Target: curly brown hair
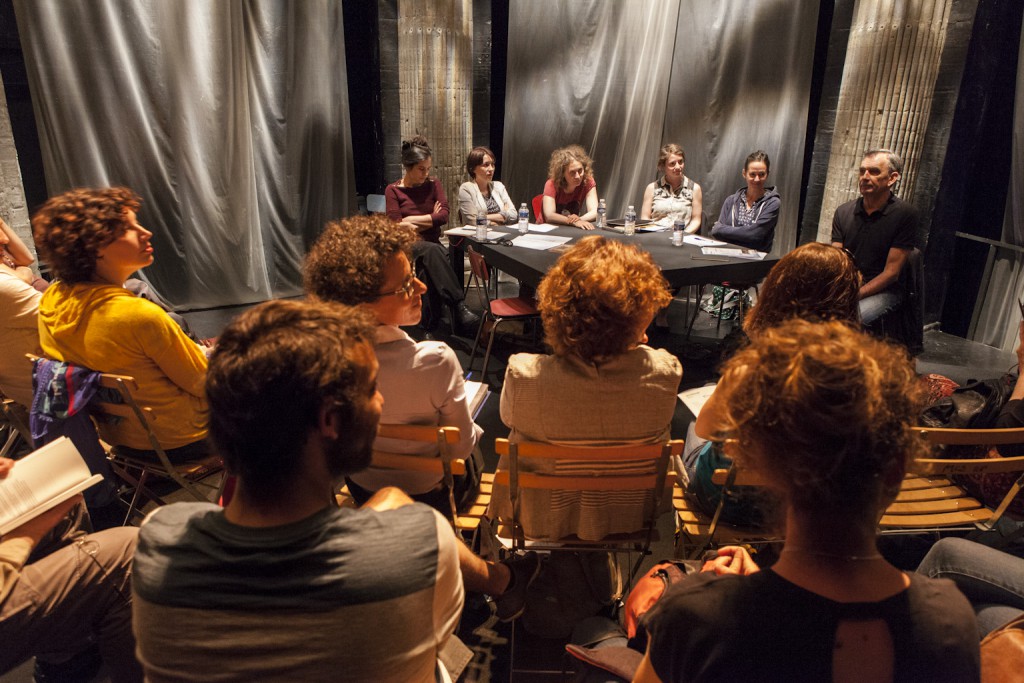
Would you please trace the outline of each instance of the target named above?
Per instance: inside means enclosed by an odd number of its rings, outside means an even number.
[[[301,449],[316,426],[325,403],[333,406],[341,422],[340,429],[350,448],[339,465],[349,474],[369,464],[369,446],[376,431],[376,418],[366,411],[373,390],[372,364],[373,316],[359,309],[328,302],[278,300],[265,302],[241,314],[225,328],[211,357],[205,385],[210,414],[210,436],[230,472],[242,478],[242,490],[248,499],[261,503],[273,501],[296,479],[302,468]],[[365,454],[358,446],[367,445]]]
[[[589,362],[599,362],[624,353],[635,345],[656,312],[672,301],[668,284],[650,255],[634,246],[597,236],[587,236],[563,254],[540,283],[537,294],[546,341],[558,356],[574,354]]]
[[[376,300],[385,282],[385,264],[390,257],[402,251],[411,259],[411,245],[418,239],[415,230],[394,222],[382,215],[358,216],[329,222],[307,256],[304,265],[304,286],[307,293],[322,300],[355,305]]]
[[[895,496],[909,461],[927,452],[925,443],[911,429],[923,401],[922,388],[904,350],[873,338],[839,321],[817,323],[795,319],[763,331],[726,363],[715,393],[722,411],[716,437],[724,440],[726,451],[737,463],[758,472],[793,509],[804,513],[838,515],[859,521],[877,515]]]
[[[126,186],[99,189],[81,188],[70,190],[47,200],[32,219],[33,236],[43,261],[47,263],[58,278],[69,284],[87,282],[93,278],[99,251],[119,238],[129,228],[126,211],[138,211],[142,200]]]
[[[552,153],[549,163],[549,179],[559,188],[564,191],[567,187],[565,172],[568,166],[575,161],[580,163],[583,167],[583,174],[582,185],[586,183],[593,178],[593,162],[585,150],[579,145],[574,144],[556,150]]]
[[[812,242],[803,245],[785,255],[770,271],[762,287],[756,304],[744,321],[743,329],[750,337],[769,327],[775,326],[790,318],[821,321],[838,320],[859,326],[858,294],[862,277],[851,256],[841,249],[824,243]]]

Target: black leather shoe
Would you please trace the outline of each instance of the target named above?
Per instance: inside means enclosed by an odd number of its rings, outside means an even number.
[[[455,324],[456,331],[463,335],[474,335],[480,322],[480,316],[467,308],[464,302],[461,302],[453,307],[452,313]]]

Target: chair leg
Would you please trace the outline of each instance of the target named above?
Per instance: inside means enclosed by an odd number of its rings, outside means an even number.
[[[485,307],[482,313],[477,333],[475,337],[474,342],[466,369],[466,378],[468,379],[471,375],[473,367],[473,363],[479,344],[479,342],[484,326],[490,315],[488,307]]]
[[[689,318],[685,339],[689,340],[696,318],[700,311],[700,303],[703,297],[704,292],[706,288],[706,284],[702,284],[698,286],[696,284],[695,287],[699,287],[697,294],[696,302],[694,305],[693,315]],[[687,311],[689,314],[689,299],[687,305],[688,306]]]
[[[487,384],[487,376],[486,372],[488,363],[497,329],[501,323],[505,321],[505,319],[499,317],[495,317],[489,334],[488,343],[484,356],[483,365],[481,373],[481,382]]]

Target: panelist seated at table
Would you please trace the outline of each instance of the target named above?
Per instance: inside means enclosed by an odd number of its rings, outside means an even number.
[[[782,200],[774,186],[766,186],[770,168],[770,160],[765,152],[759,150],[749,154],[740,173],[747,185],[725,199],[721,210],[719,219],[712,228],[711,234],[713,238],[765,252],[771,251]]]
[[[682,368],[677,358],[667,351],[646,346],[646,331],[656,312],[671,301],[668,284],[648,253],[635,246],[597,236],[587,236],[563,254],[541,282],[537,293],[546,343],[554,350],[554,355],[514,354],[509,360],[500,401],[500,414],[513,442],[532,441],[581,445],[651,444],[668,439]],[[527,537],[553,539],[575,534],[583,540],[597,540],[611,534],[639,531],[652,503],[642,492],[615,497],[613,502],[604,492],[563,490],[531,490],[524,492],[519,515]],[[506,521],[512,517],[508,487],[495,485],[490,514]],[[550,472],[555,463],[522,458],[521,471]],[[578,461],[557,461],[559,471],[570,468],[585,476],[588,464]],[[507,469],[509,464],[503,457],[497,468]],[[649,472],[647,462],[638,471]]]
[[[686,234],[694,234],[700,230],[702,217],[702,191],[700,185],[684,175],[685,163],[685,153],[682,147],[671,142],[661,148],[658,161],[658,169],[660,176],[645,189],[641,211],[641,219],[661,220],[667,218],[685,223]]]
[[[466,168],[470,180],[463,183],[459,189],[459,207],[462,223],[474,223],[478,215],[485,214],[490,225],[502,225],[514,223],[518,220],[518,211],[501,182],[494,180],[495,164],[495,154],[487,147],[480,146],[472,149],[467,157]]]
[[[557,225],[570,225],[586,230],[595,229],[593,222],[597,217],[598,199],[596,182],[593,177],[593,161],[580,145],[570,145],[553,151],[549,164],[549,177],[544,186],[542,205],[543,217],[539,219],[546,223]]]
[[[388,218],[411,228],[420,238],[412,245],[412,257],[422,270],[439,299],[433,302],[432,309],[443,302],[448,308],[455,327],[463,334],[475,333],[480,318],[466,307],[463,287],[449,263],[447,251],[440,243],[441,228],[449,221],[449,204],[440,180],[430,176],[432,165],[432,151],[425,137],[416,136],[411,140],[402,142],[402,162],[404,173],[403,178],[387,186],[385,190],[386,212]],[[431,310],[431,324],[439,321],[439,311]]]
[[[417,238],[411,228],[379,216],[358,216],[329,223],[307,256],[304,270],[305,292],[320,299],[364,308],[372,313],[377,323],[374,348],[379,364],[377,385],[384,399],[381,424],[451,425],[460,428],[461,440],[451,448],[453,457],[467,458],[467,475],[455,477],[454,492],[457,504],[475,497],[479,482],[479,469],[473,453],[482,433],[471,416],[460,363],[450,346],[438,341],[414,341],[400,327],[419,323],[426,285],[414,276],[410,262],[410,248]],[[384,486],[398,486],[416,499],[448,514],[448,491],[437,474],[371,468],[349,478],[350,491],[360,504]],[[379,438],[373,447],[383,451],[437,456],[437,446]]]

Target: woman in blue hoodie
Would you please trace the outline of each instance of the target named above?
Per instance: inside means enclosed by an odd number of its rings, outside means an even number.
[[[747,185],[728,197],[723,204],[719,219],[712,228],[712,237],[738,245],[766,252],[771,250],[781,204],[781,200],[774,186],[766,186],[771,161],[765,152],[759,150],[752,153],[746,158],[741,174]]]

